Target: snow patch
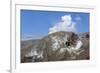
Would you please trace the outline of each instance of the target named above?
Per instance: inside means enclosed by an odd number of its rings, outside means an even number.
[[[56,51],[59,47],[60,49],[60,45],[59,40],[57,36],[53,36],[55,37],[52,37],[52,47],[53,51]]]
[[[25,57],[33,56],[37,56],[38,54],[36,50],[32,50],[32,51],[25,55]]]
[[[83,44],[81,40],[79,40],[78,39],[77,44],[75,48],[75,50],[77,50],[81,49],[81,47]]]
[[[68,42],[68,36],[66,34],[66,36],[62,38],[57,36],[53,36],[51,37],[52,41],[52,47],[53,51],[55,51],[60,48],[60,47],[63,43],[64,45],[67,40]]]
[[[62,53],[66,51],[68,49],[66,48],[61,48],[60,51],[60,53]]]

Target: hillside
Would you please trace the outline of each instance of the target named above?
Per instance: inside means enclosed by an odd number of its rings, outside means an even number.
[[[89,58],[89,34],[88,32],[84,33],[82,33],[79,35],[72,32],[58,31],[60,32],[57,32],[50,34],[46,36],[41,39],[30,40],[22,41],[21,42],[21,61],[22,63],[27,62],[38,62],[53,61],[62,61],[65,60],[63,61],[67,60],[65,61],[70,60],[88,60]]]

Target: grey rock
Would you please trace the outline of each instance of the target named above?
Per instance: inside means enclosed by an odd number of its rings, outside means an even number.
[[[39,62],[54,61],[63,61],[67,60],[65,61],[70,60],[88,60],[90,56],[89,55],[89,33],[85,33],[81,34],[81,36],[78,35],[72,32],[59,31],[61,32],[56,32],[48,35],[48,36],[41,38],[43,39],[33,40],[21,41],[21,61],[22,63],[27,62]],[[75,50],[72,49],[75,48],[77,44],[77,41],[81,41],[82,42],[82,46],[81,46],[78,51],[77,49]]]

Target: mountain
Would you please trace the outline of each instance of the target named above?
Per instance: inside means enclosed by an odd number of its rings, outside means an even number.
[[[21,41],[21,61],[22,63],[27,62],[39,62],[54,61],[63,61],[67,60],[65,61],[70,60],[88,60],[89,58],[89,33],[83,33],[79,35],[72,32],[58,31],[60,32],[57,32],[50,34],[49,35],[44,37],[41,39],[31,40]]]

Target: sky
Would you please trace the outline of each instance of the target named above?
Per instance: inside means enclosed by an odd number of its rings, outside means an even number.
[[[21,27],[21,39],[37,39],[52,33],[59,31],[67,31],[71,32],[80,33],[89,32],[89,13],[75,12],[65,12],[51,11],[47,11],[31,10],[22,10],[20,11],[21,17],[20,15],[21,23],[20,21]]]

